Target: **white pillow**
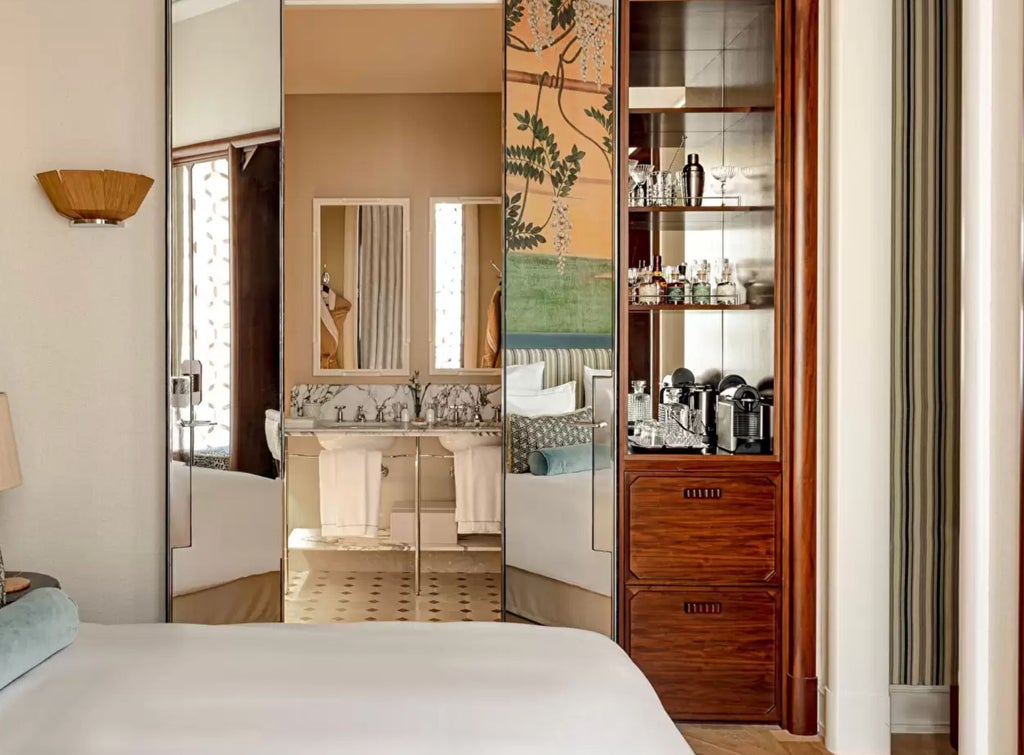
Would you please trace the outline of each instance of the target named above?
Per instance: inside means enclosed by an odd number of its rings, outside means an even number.
[[[506,393],[504,410],[506,414],[516,414],[529,417],[563,414],[574,411],[576,407],[575,381],[572,381],[552,388],[535,391],[524,391],[514,392],[510,391]]]
[[[584,390],[585,396],[584,407],[593,406],[593,393],[594,377],[610,377],[613,371],[609,369],[595,369],[588,366],[584,366]],[[600,386],[611,386],[613,381],[601,381]]]
[[[504,376],[507,391],[520,393],[534,391],[539,391],[543,389],[543,380],[545,365],[544,361],[523,365],[506,365]]]

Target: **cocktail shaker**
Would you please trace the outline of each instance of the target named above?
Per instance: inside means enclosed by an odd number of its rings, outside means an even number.
[[[705,180],[705,172],[703,167],[700,163],[698,154],[692,153],[687,155],[687,162],[683,170],[683,182],[684,200],[686,206],[701,206],[703,197]]]

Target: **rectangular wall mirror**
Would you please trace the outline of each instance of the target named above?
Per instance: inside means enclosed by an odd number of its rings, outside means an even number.
[[[500,196],[479,198],[430,198],[431,303],[430,352],[432,374],[496,374],[500,373],[501,267],[503,263],[502,208]]]
[[[352,374],[407,375],[409,362],[409,199],[315,199],[313,203],[314,245],[314,376],[326,376]]]

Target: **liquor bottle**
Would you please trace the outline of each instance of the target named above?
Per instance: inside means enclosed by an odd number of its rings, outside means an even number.
[[[653,278],[652,271],[645,267],[641,269],[640,278],[640,282],[638,288],[638,298],[640,304],[658,304],[659,289]]]
[[[683,284],[682,275],[683,265],[679,265],[668,280],[668,286],[666,296],[667,303],[678,305],[686,304],[686,292]]]
[[[665,300],[667,291],[667,282],[664,276],[662,268],[662,259],[661,255],[655,255],[652,272],[652,278],[654,283],[658,289],[658,302],[662,302]]]
[[[715,290],[715,301],[719,304],[727,305],[736,303],[737,288],[733,278],[732,268],[728,259],[724,259],[722,267],[721,274],[718,280]]]
[[[707,305],[711,304],[710,264],[705,260],[699,262],[692,287],[692,298],[694,304],[703,305]]]

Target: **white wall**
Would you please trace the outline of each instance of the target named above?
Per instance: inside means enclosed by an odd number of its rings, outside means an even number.
[[[24,478],[23,487],[0,494],[0,538],[8,567],[42,571],[56,575],[79,604],[83,620],[108,622],[158,621],[163,617],[164,500],[163,433],[164,325],[164,136],[163,3],[158,0],[35,0],[4,3],[0,28],[0,141],[4,146],[0,182],[0,389],[10,394]],[[74,229],[54,212],[33,175],[51,168],[112,168],[144,173],[157,179],[139,214],[122,229]]]
[[[172,55],[173,87],[172,144],[180,146],[280,127],[281,106],[280,48],[281,44],[281,0],[242,0],[225,7],[175,23],[172,27]]]
[[[883,755],[889,752],[889,582],[891,314],[890,290],[892,209],[891,198],[892,152],[892,0],[866,0],[856,3],[832,0],[829,10],[829,76],[821,81],[828,94],[828,308],[827,485],[827,581],[826,746],[837,755]]]
[[[1024,109],[1024,5],[1020,0],[965,0],[963,9],[962,328],[960,592],[960,752],[966,755],[1017,753],[1018,585],[1020,476],[1021,322],[1022,172],[1022,113]]]

